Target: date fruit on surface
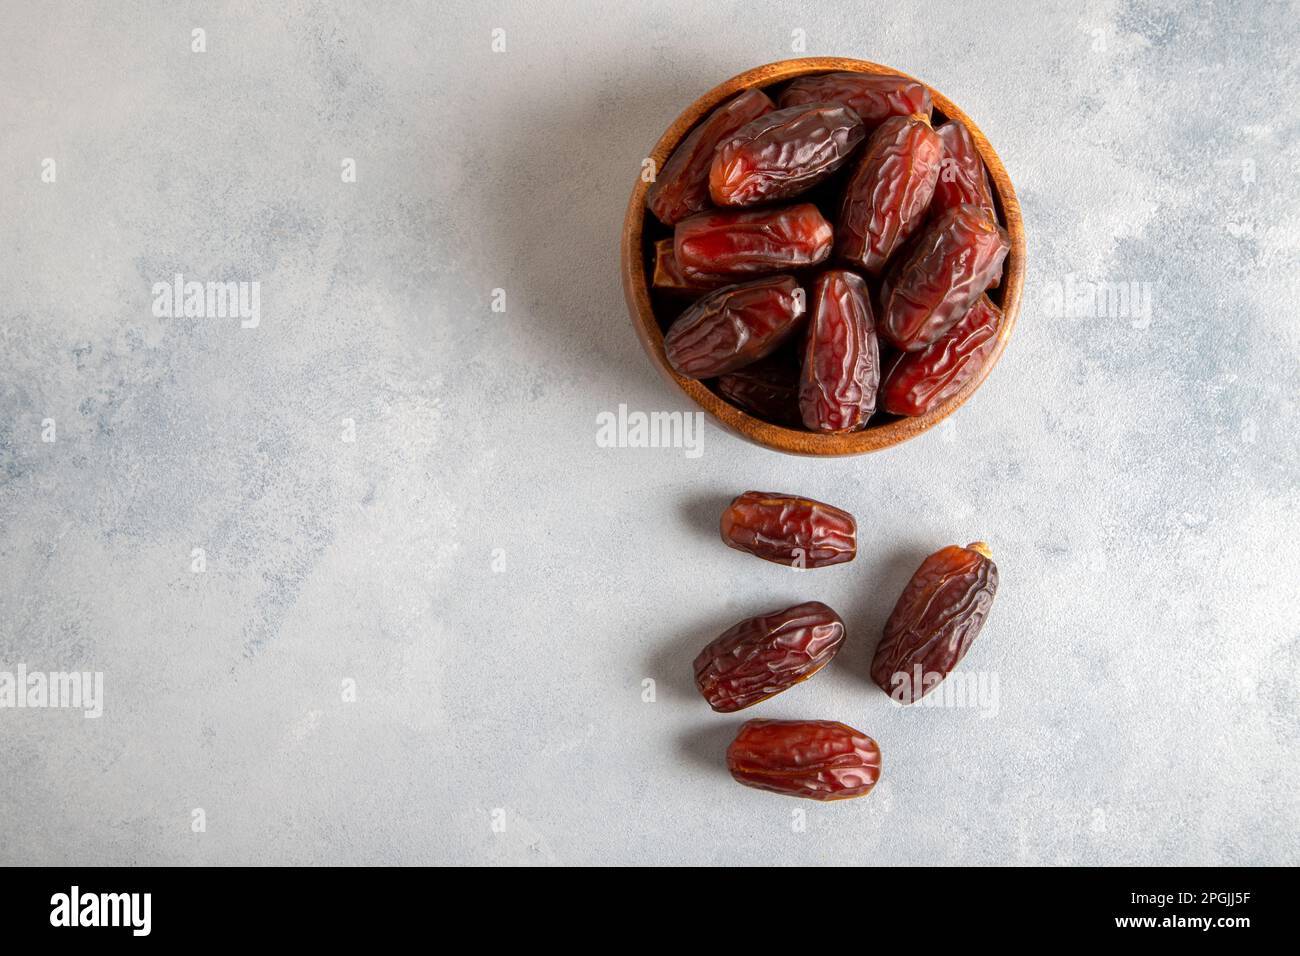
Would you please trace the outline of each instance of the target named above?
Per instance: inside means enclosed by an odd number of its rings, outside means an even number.
[[[798,396],[799,382],[799,368],[797,362],[785,358],[783,352],[719,377],[716,381],[716,390],[725,399],[748,413],[773,423],[790,427],[801,426]]]
[[[686,137],[658,173],[646,196],[647,206],[662,223],[670,225],[709,207],[709,172],[717,144],[751,121],[774,109],[774,104],[763,92],[752,89],[743,92],[716,109]]]
[[[831,660],[844,640],[844,626],[840,616],[821,602],[809,602],[745,620],[733,626],[703,649],[693,662],[696,687],[716,712],[733,712],[750,706],[775,695],[811,677]]]
[[[902,353],[889,371],[881,388],[881,406],[886,413],[907,416],[924,415],[955,394],[982,369],[995,348],[1003,314],[986,296],[982,296],[963,318],[939,339],[921,351]]]
[[[835,251],[838,256],[859,266],[872,275],[880,274],[890,256],[923,222],[940,174],[942,146],[939,136],[925,120],[906,117],[894,117],[881,124],[872,135],[845,190],[836,237]]]
[[[661,239],[655,243],[655,259],[652,283],[653,289],[677,295],[696,296],[728,284],[729,280],[721,279],[698,279],[685,276],[676,261],[673,251],[673,239]]]
[[[986,211],[991,217],[997,218],[988,174],[970,133],[964,124],[951,120],[938,127],[935,131],[942,145],[942,157],[932,205],[932,214],[940,214],[959,205],[975,205]]]
[[[708,212],[688,218],[677,225],[674,231],[674,256],[684,276],[699,279],[725,277],[740,278],[816,265],[828,257],[833,243],[832,227],[813,204],[800,204],[784,207],[747,211]]]
[[[856,554],[856,520],[846,511],[812,499],[783,494],[748,491],[734,499],[721,516],[721,538],[728,546],[778,564],[802,568],[820,568],[852,561]]]
[[[963,204],[945,212],[919,236],[906,258],[886,279],[881,292],[882,311],[880,331],[892,344],[905,351],[920,351],[946,333],[969,311],[999,271],[1011,245],[1006,233],[982,208]]]
[[[793,277],[774,276],[716,290],[690,306],[669,328],[664,341],[667,360],[679,374],[694,378],[709,378],[733,371],[765,357],[777,349],[798,326],[805,313],[804,295]]]
[[[799,106],[768,113],[747,124],[718,145],[709,174],[709,189],[713,201],[720,206],[741,206],[790,198],[816,185],[841,166],[866,135],[864,125],[855,112],[845,106],[825,103]]]
[[[978,541],[966,547],[949,546],[929,556],[911,578],[886,623],[883,639],[876,649],[871,668],[872,679],[898,703],[911,704],[930,691],[961,661],[985,622],[997,588],[998,574],[986,545]]]
[[[854,110],[868,127],[874,126],[894,116],[922,116],[928,119],[932,108],[932,100],[929,90],[924,84],[906,77],[890,74],[865,74],[849,72],[839,72],[795,79],[780,96],[780,106],[784,108],[812,103],[838,102]]]
[[[827,433],[853,431],[864,427],[875,409],[880,373],[879,350],[869,292],[865,282],[860,276],[846,270],[828,270],[820,275],[813,286],[800,383],[799,399],[802,421],[809,430]]]
[[[727,766],[733,778],[745,785],[786,795],[821,800],[834,800],[862,796],[868,793],[878,780],[881,769],[881,754],[877,743],[867,735],[838,722],[819,720],[758,720],[746,721],[727,751]]]

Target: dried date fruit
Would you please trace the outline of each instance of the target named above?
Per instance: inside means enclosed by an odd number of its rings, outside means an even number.
[[[949,209],[964,204],[975,205],[983,209],[996,221],[997,214],[988,173],[971,135],[965,125],[956,121],[949,121],[936,129],[942,141],[944,153],[940,165],[940,171],[929,213],[931,219],[937,218]],[[1001,284],[1002,268],[1000,264],[989,286],[996,287]]]
[[[819,602],[807,602],[802,604],[739,622],[704,648],[694,660],[695,684],[714,711],[728,713],[743,709],[775,695],[811,677],[829,662],[844,640],[844,623],[831,608]]]
[[[892,74],[865,74],[849,72],[839,72],[799,78],[792,82],[781,95],[779,105],[784,108],[811,103],[833,102],[842,104],[854,110],[866,125],[874,126],[894,116],[922,116],[928,119],[932,108],[932,97],[926,85],[909,78]]]
[[[710,293],[687,309],[668,330],[664,342],[667,360],[679,374],[694,378],[709,378],[739,369],[774,352],[798,326],[805,309],[803,292],[791,276],[774,276],[742,284],[727,286]]]
[[[655,243],[655,258],[652,285],[656,290],[677,295],[692,295],[697,296],[727,284],[730,280],[720,279],[699,279],[686,276],[679,267],[673,252],[673,239],[663,239]]]
[[[908,416],[924,415],[957,393],[985,364],[995,348],[1003,314],[986,296],[981,296],[968,313],[942,337],[921,351],[902,353],[889,371],[881,388],[881,406],[886,413]]]
[[[988,173],[967,127],[958,121],[950,121],[938,127],[935,131],[942,145],[942,157],[932,205],[932,214],[938,215],[959,205],[975,205],[986,211],[993,218],[997,218]]]
[[[799,367],[797,363],[779,354],[719,377],[716,381],[716,390],[726,400],[750,414],[779,425],[798,428],[801,424],[798,396]]]
[[[849,512],[815,500],[784,494],[748,491],[734,499],[722,515],[720,528],[722,540],[729,546],[775,563],[798,568],[820,568],[852,561],[856,554],[856,521]]]
[[[998,575],[986,544],[976,542],[965,547],[949,546],[929,556],[909,581],[886,623],[883,639],[876,649],[871,668],[872,680],[896,701],[906,704],[915,702],[939,684],[961,661],[984,624],[997,589]]]
[[[855,112],[845,106],[825,103],[799,106],[768,113],[747,124],[720,143],[715,152],[709,176],[709,191],[714,202],[720,206],[741,206],[790,198],[816,185],[841,166],[866,135],[864,125]]]
[[[746,721],[727,751],[727,766],[733,778],[744,785],[785,795],[821,800],[834,800],[862,796],[868,793],[878,780],[881,769],[881,754],[877,743],[867,735],[838,722],[819,720],[759,720]]]
[[[869,293],[865,281],[859,276],[846,270],[828,270],[819,276],[813,286],[800,382],[799,399],[802,421],[809,430],[827,433],[853,431],[863,428],[874,411],[880,375],[879,351]]]
[[[814,204],[800,204],[791,206],[751,211],[732,211],[703,213],[680,222],[674,230],[674,255],[684,276],[700,279],[723,277],[739,278],[815,265],[829,257],[833,238],[832,228]]]
[[[905,351],[919,351],[937,340],[962,318],[989,286],[1007,254],[1010,245],[1007,235],[987,213],[976,206],[962,205],[947,211],[923,232],[909,251],[908,256],[886,280],[881,292],[882,310],[880,330],[892,344]]]
[[[836,235],[835,251],[838,256],[861,267],[872,275],[879,274],[892,254],[923,222],[940,174],[942,145],[938,135],[925,120],[895,116],[883,123],[873,134],[845,190]]]
[[[646,205],[662,223],[671,226],[709,206],[709,172],[717,144],[751,121],[775,108],[766,94],[750,88],[716,109],[686,137],[658,173],[646,196]]]

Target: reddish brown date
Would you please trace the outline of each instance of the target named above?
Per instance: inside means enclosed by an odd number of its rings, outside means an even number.
[[[697,296],[727,284],[730,280],[720,279],[698,279],[686,276],[682,271],[675,258],[672,239],[663,239],[655,242],[655,258],[652,283],[654,289],[676,295]]]
[[[695,682],[701,694],[715,711],[725,713],[743,709],[775,695],[811,677],[831,660],[842,644],[845,632],[842,620],[831,608],[819,602],[808,602],[785,609],[739,622],[704,648],[694,661]]]
[[[850,108],[834,104],[813,104],[770,112],[747,124],[718,145],[709,174],[709,189],[713,201],[721,206],[742,206],[791,198],[821,182],[841,166],[866,135],[862,121]]]
[[[932,107],[932,98],[926,85],[908,78],[890,74],[867,74],[840,72],[800,78],[792,82],[780,97],[780,106],[784,108],[811,103],[838,102],[854,110],[867,126],[874,126],[894,116],[923,116],[928,120]]]
[[[836,237],[835,251],[838,256],[861,267],[873,276],[880,273],[889,257],[923,222],[940,174],[942,147],[938,134],[923,120],[906,117],[894,117],[883,123],[873,134],[845,190]]]
[[[924,415],[954,395],[984,367],[995,347],[1004,314],[986,296],[982,296],[964,317],[943,336],[922,351],[902,353],[889,371],[881,390],[881,407],[888,413],[907,416]]]
[[[889,341],[904,351],[920,351],[942,336],[964,316],[988,287],[1001,267],[1010,245],[1006,232],[978,206],[961,205],[947,211],[922,233],[910,250],[907,258],[886,280],[882,288],[881,331]]]
[[[912,577],[886,623],[883,639],[876,649],[871,670],[872,680],[896,701],[907,705],[926,695],[958,665],[983,626],[998,586],[998,573],[985,544],[977,542],[965,547],[949,546],[928,557]]]
[[[974,205],[986,211],[991,217],[997,218],[988,174],[971,135],[965,125],[956,121],[950,121],[938,127],[935,131],[942,145],[942,157],[931,209],[937,215],[960,205]]]
[[[709,206],[709,172],[717,144],[751,121],[774,109],[774,104],[763,92],[752,89],[740,94],[715,110],[684,139],[660,171],[647,193],[646,205],[662,223],[672,225]]]
[[[719,289],[694,303],[669,327],[664,343],[667,360],[679,374],[694,378],[709,378],[730,372],[756,361],[775,351],[798,326],[804,314],[805,305],[802,291],[791,276],[776,276]]]
[[[928,215],[933,220],[950,209],[963,204],[975,205],[984,210],[996,221],[997,215],[987,170],[967,128],[957,121],[949,121],[936,129],[943,147],[943,157],[940,163],[940,172]],[[989,286],[996,287],[1001,283],[1002,269],[1000,265]]]
[[[798,396],[799,368],[797,362],[784,357],[784,353],[769,358],[721,376],[716,381],[716,390],[724,398],[744,411],[770,422],[789,427],[801,426]]]
[[[864,796],[876,785],[881,769],[881,754],[877,743],[867,735],[839,722],[815,720],[792,721],[778,720],[751,720],[744,724],[727,751],[727,766],[733,778],[744,785],[781,794],[825,801]]]
[[[815,265],[829,257],[833,238],[831,225],[811,203],[772,209],[704,213],[679,222],[674,231],[674,255],[684,275],[696,279],[723,277],[739,278]]]
[[[863,428],[875,410],[880,374],[880,358],[869,292],[861,276],[845,270],[828,270],[818,277],[813,287],[800,381],[799,400],[802,421],[809,430],[827,433],[854,431]]]
[[[821,502],[790,495],[749,491],[735,498],[723,513],[720,527],[722,540],[730,547],[782,565],[803,568],[818,568],[852,561],[856,554],[856,521],[849,512]]]

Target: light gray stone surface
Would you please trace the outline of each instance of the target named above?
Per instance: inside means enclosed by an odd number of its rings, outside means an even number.
[[[1297,303],[1300,299],[1300,15],[1287,4],[1004,3],[291,4],[1,3],[0,110],[0,668],[102,670],[104,716],[52,709],[0,709],[0,863],[1300,863],[1297,703]],[[792,54],[801,29],[807,50],[893,64],[948,92],[984,128],[1018,186],[1030,245],[1025,309],[1001,365],[951,425],[886,453],[837,462],[791,459],[748,446],[706,424],[700,451],[598,447],[600,413],[688,409],[647,363],[626,319],[616,266],[620,221],[641,157],[682,107],[730,74]],[[751,714],[840,718],[882,742],[885,775],[870,798],[821,806],[739,788],[726,777],[721,754],[742,717],[714,716],[692,690],[688,665],[699,646],[736,619],[801,599],[824,599],[847,618],[851,643],[827,672]],[[992,545],[1004,583],[966,668],[998,679],[997,707],[898,710],[866,680],[870,652],[897,592],[924,553],[981,537]],[[856,512],[863,551],[854,564],[800,575],[723,548],[714,529],[722,503],[744,488],[801,491]],[[259,283],[261,320],[154,317],[152,286],[174,277]],[[1141,283],[1150,315],[1069,314],[1057,295],[1085,283]],[[191,52],[191,29],[206,30],[206,53]]]

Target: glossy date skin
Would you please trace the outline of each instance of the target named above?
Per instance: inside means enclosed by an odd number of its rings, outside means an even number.
[[[988,174],[970,133],[962,123],[950,120],[935,130],[942,147],[942,156],[931,209],[932,215],[939,215],[959,205],[974,205],[986,211],[991,217],[997,218]]]
[[[875,410],[880,376],[880,356],[869,292],[865,282],[860,276],[846,270],[828,270],[818,277],[813,287],[800,381],[799,399],[802,423],[810,430],[826,433],[850,432],[864,428]]]
[[[906,416],[924,415],[954,395],[983,368],[995,349],[1004,314],[986,296],[982,296],[957,324],[938,340],[919,352],[902,353],[889,371],[881,388],[881,404],[884,412]]]
[[[926,121],[907,117],[895,117],[886,121],[873,133],[845,191],[836,232],[835,252],[837,256],[860,267],[870,274],[877,275],[883,270],[888,259],[924,221],[939,177],[942,146],[939,136]]]
[[[801,425],[798,396],[800,371],[797,363],[788,359],[781,353],[719,377],[716,381],[716,390],[725,399],[750,414],[770,422],[788,427],[797,427]]]
[[[951,329],[972,307],[1000,270],[1010,246],[1006,232],[978,206],[962,205],[947,211],[923,232],[909,249],[907,259],[889,274],[882,287],[881,333],[895,346],[908,352],[923,350]]]
[[[831,566],[853,560],[856,554],[856,521],[849,512],[815,500],[784,494],[748,491],[734,499],[722,515],[720,526],[722,540],[730,547],[781,565],[810,569]]]
[[[881,767],[881,750],[872,738],[842,723],[817,720],[752,720],[744,724],[727,751],[727,766],[733,778],[744,785],[785,795],[825,801],[862,796],[870,792],[879,778]]]
[[[748,123],[776,107],[762,91],[750,89],[740,94],[716,109],[684,139],[657,175],[646,196],[647,207],[663,224],[672,225],[709,207],[709,172],[717,144]]]
[[[943,150],[938,180],[928,214],[932,221],[948,210],[964,204],[977,206],[985,211],[996,221],[997,215],[988,173],[968,129],[958,121],[950,121],[937,128]],[[1002,269],[1000,265],[989,286],[996,287],[1001,283]]]
[[[804,315],[805,304],[802,292],[792,276],[775,276],[718,289],[693,304],[676,320],[665,335],[664,346],[668,362],[679,374],[694,378],[710,378],[739,369],[771,354],[797,329]]]
[[[928,88],[923,84],[905,77],[889,74],[867,74],[840,72],[800,78],[792,82],[781,95],[779,105],[783,108],[812,103],[834,102],[842,104],[854,110],[866,125],[875,126],[894,116],[922,116],[928,119],[932,108],[932,99]]]
[[[808,602],[739,622],[704,648],[694,660],[695,685],[715,712],[728,713],[746,708],[775,695],[811,677],[832,659],[843,643],[845,630],[842,620],[831,608],[819,602]]]
[[[812,104],[770,112],[749,123],[721,142],[715,152],[709,176],[709,191],[714,202],[720,206],[744,206],[790,198],[811,188],[837,170],[866,136],[865,128],[857,114],[845,106],[833,104]]]
[[[897,702],[910,705],[934,688],[962,660],[985,622],[998,585],[998,573],[985,544],[977,542],[966,547],[949,546],[929,556],[911,578],[886,623],[883,639],[876,649],[871,668],[872,680]]]
[[[689,296],[698,296],[730,283],[725,279],[699,279],[686,276],[682,271],[675,258],[672,239],[663,239],[655,242],[655,256],[652,285],[656,290],[676,295]]]
[[[674,231],[674,255],[683,275],[696,279],[726,277],[737,279],[768,273],[786,271],[818,264],[829,256],[833,239],[832,227],[813,204],[799,204],[790,206],[749,211],[732,211],[704,213],[679,222]]]

